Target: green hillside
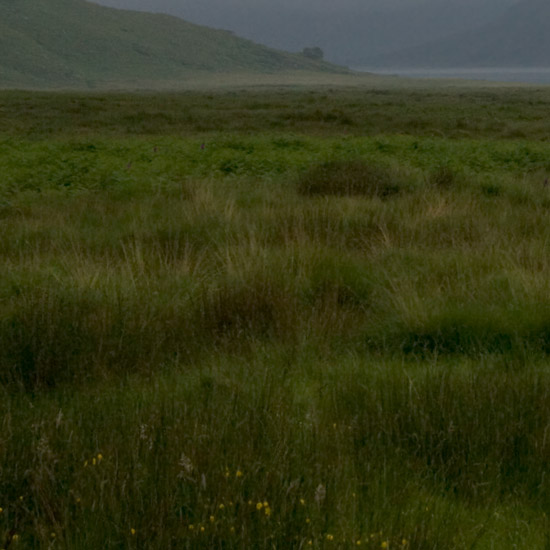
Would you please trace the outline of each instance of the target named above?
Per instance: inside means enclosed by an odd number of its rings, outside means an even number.
[[[36,86],[41,87],[64,86],[96,86],[128,83],[138,86],[140,82],[184,80],[199,72],[248,72],[269,73],[292,70],[343,71],[344,69],[325,63],[310,60],[300,55],[273,50],[238,37],[227,31],[216,30],[192,24],[176,17],[112,9],[79,0],[1,0],[0,5],[0,86]]]

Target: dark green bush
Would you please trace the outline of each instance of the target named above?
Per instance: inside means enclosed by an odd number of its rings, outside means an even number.
[[[298,183],[298,190],[300,194],[308,196],[321,195],[348,196],[360,195],[368,197],[374,197],[385,198],[401,192],[401,185],[393,173],[386,167],[371,164],[361,160],[352,161],[332,161],[314,166],[300,176]]]
[[[431,172],[429,176],[429,182],[433,185],[440,188],[449,188],[453,186],[457,183],[457,175],[455,170],[447,165],[440,165]]]

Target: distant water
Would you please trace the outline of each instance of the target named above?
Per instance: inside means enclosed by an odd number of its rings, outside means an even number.
[[[538,84],[550,84],[550,67],[538,68],[524,68],[520,67],[500,68],[460,68],[438,69],[383,69],[377,68],[373,69],[365,67],[356,67],[352,70],[370,72],[382,75],[393,75],[414,78],[445,79],[454,79],[481,80],[503,82],[533,83]]]

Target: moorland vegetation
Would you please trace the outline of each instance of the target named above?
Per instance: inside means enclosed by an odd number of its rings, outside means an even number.
[[[550,357],[550,195],[549,90],[458,88],[441,89],[356,89],[224,91],[153,95],[1,92],[0,110],[0,548],[270,548],[545,549],[549,545]]]

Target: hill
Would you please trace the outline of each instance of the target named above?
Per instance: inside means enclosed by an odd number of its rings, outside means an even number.
[[[308,59],[301,55],[274,50],[235,36],[231,32],[212,29],[193,24],[173,16],[113,9],[79,0],[1,0],[0,5],[0,86],[47,87],[89,87],[127,84],[137,86],[145,82],[185,80],[198,73],[225,72],[246,72],[269,73],[293,70],[346,71],[340,67]]]
[[[508,9],[499,17],[490,23],[467,31],[455,34],[445,39],[432,41],[418,47],[399,51],[372,59],[372,65],[378,66],[407,67],[510,67],[514,66],[531,67],[546,67],[550,65],[550,34],[547,27],[550,20],[550,3],[546,0],[522,0]]]
[[[327,58],[336,63],[357,67],[364,66],[369,58],[417,46],[433,40],[438,40],[492,20],[518,0],[340,0],[336,2],[329,0],[317,0],[313,10],[311,1],[281,0],[199,0],[95,0],[99,3],[113,7],[169,13],[199,24],[217,28],[231,29],[239,35],[275,48],[291,51],[301,51],[304,46],[317,45],[325,51]]]

